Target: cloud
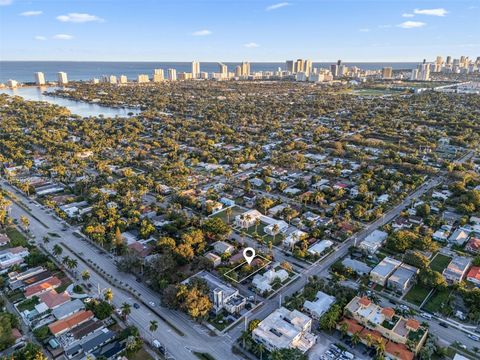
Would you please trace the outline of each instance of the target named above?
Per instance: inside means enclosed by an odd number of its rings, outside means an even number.
[[[30,17],[31,16],[37,16],[43,14],[43,11],[27,11],[20,13],[20,16]]]
[[[389,28],[393,27],[391,26],[393,25],[385,24],[383,25],[379,25],[378,27],[382,29]]]
[[[196,36],[207,36],[212,34],[212,31],[205,29],[201,30],[199,30],[192,33],[191,35]]]
[[[249,48],[256,48],[260,47],[260,45],[254,42],[251,42],[244,44],[244,47]]]
[[[53,39],[60,40],[69,40],[73,39],[73,36],[72,35],[64,34],[57,34],[53,36]]]
[[[90,22],[102,22],[105,20],[97,16],[85,13],[68,13],[70,14],[57,16],[57,20],[61,21],[62,22],[83,23]]]
[[[370,29],[368,28],[362,28],[358,30],[361,32],[370,32]]]
[[[46,37],[41,35],[38,35],[33,38],[36,40],[41,41],[45,41],[47,38]]]
[[[414,10],[414,14],[421,15],[435,16],[439,16],[441,17],[445,16],[448,12],[446,9],[442,8],[437,8],[433,9],[416,9]]]
[[[282,3],[277,3],[266,7],[266,10],[269,11],[279,9],[291,5],[290,3],[286,2],[280,2]]]
[[[13,0],[0,0],[0,6],[6,6],[12,4]]]
[[[406,21],[402,23],[397,26],[406,29],[418,28],[422,27],[426,25],[426,23],[417,21]]]
[[[402,17],[409,18],[411,18],[415,16],[414,14],[410,13],[404,13],[403,12]]]

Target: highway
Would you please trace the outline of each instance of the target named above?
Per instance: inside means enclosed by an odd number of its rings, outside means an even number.
[[[3,180],[1,186],[16,196],[23,204],[29,208],[30,213],[26,211],[14,201],[9,214],[15,219],[19,219],[23,215],[29,218],[31,233],[35,235],[37,245],[42,245],[52,253],[52,249],[55,244],[64,243],[76,253],[71,252],[65,248],[58,260],[67,255],[78,260],[77,272],[80,273],[84,270],[88,270],[91,275],[89,282],[93,285],[91,290],[96,292],[97,286],[101,289],[112,288],[114,295],[112,304],[119,308],[124,301],[131,304],[135,302],[140,303],[132,297],[130,293],[108,283],[86,259],[90,259],[114,279],[119,279],[140,293],[143,303],[138,310],[132,306],[128,321],[139,328],[143,338],[148,341],[152,341],[152,335],[149,330],[150,321],[155,319],[158,323],[158,329],[153,335],[167,350],[176,360],[199,360],[191,351],[207,352],[217,359],[240,359],[231,352],[232,341],[228,336],[222,337],[212,337],[207,329],[201,325],[190,320],[182,313],[158,306],[159,302],[159,296],[142,283],[138,283],[133,275],[122,273],[118,271],[112,259],[105,255],[99,254],[98,249],[87,241],[72,235],[76,228],[68,227],[67,231],[61,231],[65,224],[36,203],[30,203],[29,199]],[[155,303],[155,311],[181,331],[185,336],[179,335],[164,321],[146,306],[150,302]],[[50,242],[45,245],[42,240],[44,236],[49,236]],[[58,234],[59,238],[48,235],[48,232]],[[41,221],[36,220],[32,214]],[[42,223],[47,224],[47,228]]]

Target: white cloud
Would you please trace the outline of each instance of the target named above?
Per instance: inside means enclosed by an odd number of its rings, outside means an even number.
[[[47,38],[46,37],[41,35],[38,35],[33,38],[36,40],[41,41],[45,41]]]
[[[53,39],[62,40],[69,40],[73,39],[73,36],[72,35],[64,34],[57,34],[53,36]]]
[[[361,32],[370,32],[370,29],[368,28],[362,28],[358,30]]]
[[[27,16],[25,17],[36,16],[40,15],[44,12],[40,11],[26,11],[19,14],[22,16]]]
[[[435,16],[439,16],[441,17],[445,16],[448,12],[446,9],[442,8],[437,8],[433,9],[416,9],[414,10],[414,14],[423,15]]]
[[[280,2],[282,3],[277,3],[266,7],[266,10],[269,11],[278,9],[291,5],[290,3],[286,2]]]
[[[406,29],[418,28],[422,27],[426,25],[426,23],[417,21],[406,21],[402,23],[397,26]]]
[[[212,34],[213,33],[209,30],[205,29],[201,30],[199,30],[192,33],[191,35],[196,36],[207,36]]]
[[[249,48],[256,48],[260,47],[260,45],[254,42],[251,42],[244,44],[244,47]]]
[[[385,24],[383,25],[379,25],[378,27],[382,29],[389,28],[393,27],[391,26],[393,25]]]
[[[409,18],[411,18],[415,16],[414,14],[410,13],[404,13],[403,12],[402,17]]]
[[[4,6],[12,4],[13,0],[0,0],[0,6]]]
[[[62,22],[83,23],[90,22],[102,22],[105,20],[97,16],[85,13],[68,13],[70,14],[57,16],[57,20],[61,21]]]

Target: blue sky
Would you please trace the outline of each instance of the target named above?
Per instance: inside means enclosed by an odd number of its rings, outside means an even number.
[[[480,16],[480,0],[421,1],[401,0],[272,0],[95,0],[0,0],[0,59],[9,60],[189,61],[195,59],[201,61],[282,61],[286,59],[309,58],[315,61],[334,61],[339,58],[348,61],[420,61],[424,58],[431,60],[437,55],[458,57],[462,55],[480,56],[479,20]]]

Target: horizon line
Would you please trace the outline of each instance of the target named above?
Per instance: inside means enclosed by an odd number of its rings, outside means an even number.
[[[129,63],[133,62],[144,63],[190,63],[194,61],[201,63],[239,63],[243,62],[256,63],[284,63],[287,61],[296,60],[298,59],[291,59],[280,61],[252,61],[246,60],[210,61],[192,60],[186,61],[170,60],[166,61],[162,60],[6,60],[0,59],[0,62],[61,62],[84,63],[102,62]],[[314,63],[328,63],[333,62],[335,63],[340,60],[344,63],[408,63],[423,62],[423,58],[422,60],[368,60],[364,61],[360,60],[347,60],[339,59],[335,60],[313,60],[306,58],[302,60],[310,60]]]

